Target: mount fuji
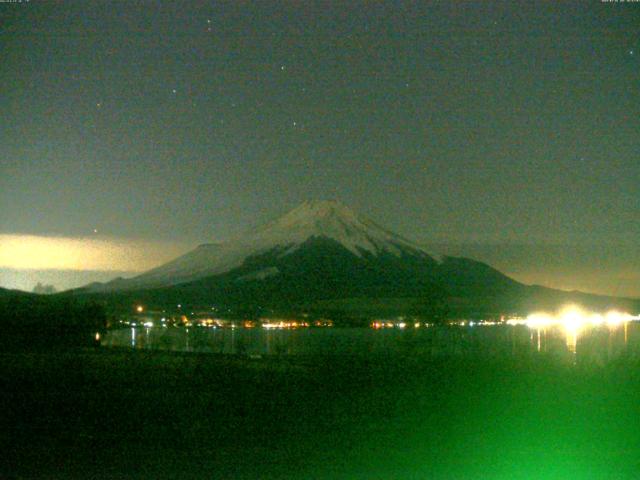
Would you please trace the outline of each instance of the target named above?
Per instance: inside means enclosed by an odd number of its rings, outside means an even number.
[[[245,235],[225,242],[204,244],[176,259],[128,280],[120,280],[101,286],[97,285],[93,288],[122,289],[159,287],[179,284],[206,277],[222,274],[241,267],[247,263],[252,265],[257,257],[271,257],[271,263],[277,263],[311,243],[332,243],[334,247],[344,250],[343,254],[350,253],[356,259],[391,255],[398,258],[408,256],[436,263],[433,259],[417,245],[379,226],[369,219],[359,216],[347,207],[336,201],[319,201],[304,203],[275,221],[254,230]],[[278,273],[275,265],[265,265],[265,269],[247,273],[242,277],[261,279]]]
[[[280,218],[239,237],[220,243],[203,244],[183,256],[130,279],[119,279],[103,284],[93,284],[75,291],[76,294],[101,295],[123,305],[134,300],[163,305],[187,304],[194,305],[220,305],[234,309],[298,312],[305,311],[330,312],[350,310],[360,314],[404,313],[437,316],[453,312],[457,315],[479,315],[496,314],[517,310],[524,298],[565,298],[557,291],[523,285],[483,263],[465,258],[434,256],[411,241],[384,228],[336,201],[317,201],[304,203]]]

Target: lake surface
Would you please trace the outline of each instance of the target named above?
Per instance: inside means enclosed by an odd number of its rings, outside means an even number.
[[[637,480],[640,454],[640,367],[638,323],[604,326],[574,330],[555,328],[535,330],[523,325],[424,328],[354,329],[327,328],[287,330],[141,327],[108,332],[103,343],[128,347],[34,352],[0,352],[0,425],[0,446],[11,455],[0,456],[0,477],[17,478],[173,479],[230,478],[237,480],[370,480],[374,479],[433,480],[528,480],[532,479]],[[238,353],[264,352],[292,356],[251,361],[217,355],[166,355],[156,349]],[[329,353],[327,357],[294,357],[308,353]]]
[[[523,325],[455,326],[374,329],[370,328],[302,328],[294,329],[230,328],[134,327],[109,331],[102,341],[102,346],[128,347],[138,349],[154,349],[189,352],[259,355],[361,355],[382,356],[386,355],[423,356],[472,355],[504,356],[528,354],[552,355],[573,362],[578,360],[603,363],[622,355],[640,358],[640,322],[628,322],[615,326],[600,326],[569,330],[561,326],[533,329]]]

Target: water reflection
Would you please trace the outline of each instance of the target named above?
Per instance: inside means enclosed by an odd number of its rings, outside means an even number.
[[[571,326],[565,327],[566,333],[566,345],[569,352],[575,355],[577,346],[578,331],[579,327],[577,326]]]
[[[554,325],[532,329],[524,325],[464,326],[450,326],[404,329],[372,329],[366,328],[298,329],[227,328],[135,327],[107,332],[102,341],[102,345],[134,348],[226,354],[267,355],[399,355],[430,356],[478,354],[496,357],[528,354],[553,355],[571,362],[582,361],[605,362],[622,354],[640,356],[640,325],[636,322],[625,322],[618,325],[603,324],[598,326],[572,324]]]

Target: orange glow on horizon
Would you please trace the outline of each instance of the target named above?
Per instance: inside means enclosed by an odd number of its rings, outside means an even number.
[[[186,252],[191,247],[172,243],[141,240],[129,240],[104,237],[100,238],[86,237],[50,237],[30,235],[5,235],[0,235],[0,267],[18,269],[100,270],[107,271],[117,271],[121,270],[140,271],[155,267]]]

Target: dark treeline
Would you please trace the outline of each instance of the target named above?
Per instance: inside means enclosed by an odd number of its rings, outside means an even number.
[[[76,347],[89,346],[96,343],[96,333],[102,333],[106,325],[106,316],[104,307],[96,302],[87,301],[66,297],[50,296],[9,292],[3,291],[0,295],[0,345],[4,348],[37,348]]]

